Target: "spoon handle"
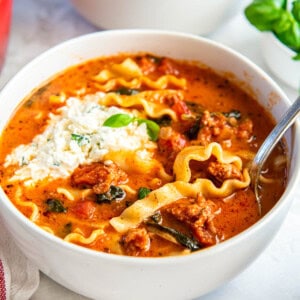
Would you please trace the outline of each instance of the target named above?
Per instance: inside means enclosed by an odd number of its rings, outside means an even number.
[[[255,168],[256,165],[260,165],[262,167],[266,159],[269,155],[275,146],[279,141],[287,130],[293,124],[297,117],[300,110],[300,95],[293,103],[286,112],[283,116],[280,121],[273,129],[259,149],[253,161],[253,167]]]

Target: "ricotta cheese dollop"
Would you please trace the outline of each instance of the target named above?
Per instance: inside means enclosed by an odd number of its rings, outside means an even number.
[[[5,166],[14,165],[19,166],[11,180],[20,180],[30,183],[49,177],[54,179],[68,176],[81,164],[86,164],[101,160],[110,151],[129,150],[143,151],[152,145],[148,137],[146,125],[135,122],[123,127],[115,128],[103,126],[104,121],[112,115],[122,113],[127,113],[129,112],[113,106],[109,107],[102,106],[97,103],[97,96],[93,97],[89,96],[82,100],[73,97],[68,99],[65,106],[58,109],[56,114],[49,114],[49,122],[43,133],[36,135],[30,144],[17,146],[6,158]]]

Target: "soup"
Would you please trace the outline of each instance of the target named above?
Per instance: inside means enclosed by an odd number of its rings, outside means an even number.
[[[278,144],[266,165],[260,182],[261,206],[257,202],[251,188],[248,167],[262,141],[274,126],[271,117],[253,98],[227,79],[194,62],[181,61],[145,53],[102,57],[68,69],[50,80],[22,101],[1,136],[0,145],[1,168],[0,172],[1,186],[17,208],[33,222],[46,231],[69,242],[99,251],[122,255],[150,257],[181,255],[215,245],[243,231],[256,222],[274,206],[284,190],[286,178],[286,159],[284,143]]]

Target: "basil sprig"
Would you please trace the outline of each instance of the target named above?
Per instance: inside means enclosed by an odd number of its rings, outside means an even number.
[[[251,4],[246,7],[245,12],[246,17],[251,24],[261,31],[270,31],[274,33],[278,39],[280,41],[285,45],[297,53],[293,58],[295,60],[300,60],[300,0],[294,0],[290,6],[287,0],[254,0]]]
[[[160,128],[158,124],[151,120],[140,118],[134,117],[136,116],[131,116],[127,114],[123,114],[119,113],[121,114],[115,114],[110,117],[104,121],[103,126],[115,128],[123,127],[126,126],[135,121],[140,125],[140,124],[145,123],[147,128],[147,132],[149,136],[150,140],[155,141],[157,140]]]

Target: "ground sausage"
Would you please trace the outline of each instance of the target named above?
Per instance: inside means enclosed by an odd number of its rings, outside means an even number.
[[[149,250],[150,246],[150,238],[148,233],[146,229],[144,228],[137,228],[133,229],[130,229],[127,233],[123,235],[122,242],[123,247],[126,254],[129,255],[136,256],[140,254],[140,252],[144,252]]]
[[[208,166],[208,173],[214,177],[218,182],[222,183],[224,180],[229,179],[235,179],[242,180],[242,176],[243,177],[241,172],[235,165],[231,164],[223,163],[216,161],[211,161]]]
[[[253,123],[251,119],[238,120],[232,117],[227,117],[221,113],[213,114],[206,110],[203,114],[200,120],[200,128],[197,139],[202,145],[206,145],[214,141],[219,142],[226,141],[230,141],[234,136],[238,139],[248,140],[252,137],[253,133]]]
[[[170,214],[178,220],[184,223],[189,226],[192,231],[201,244],[208,246],[215,244],[217,240],[217,234],[215,228],[213,224],[213,219],[217,211],[217,207],[213,201],[207,200],[204,197],[198,196],[197,199],[189,198],[185,198],[181,199],[166,207],[165,211]]]
[[[71,177],[71,182],[72,186],[83,188],[92,188],[96,194],[100,194],[104,193],[108,191],[111,185],[116,185],[125,183],[127,180],[127,174],[116,165],[117,164],[112,163],[106,164],[98,162],[99,163],[91,163],[93,164],[79,166],[74,172]]]

